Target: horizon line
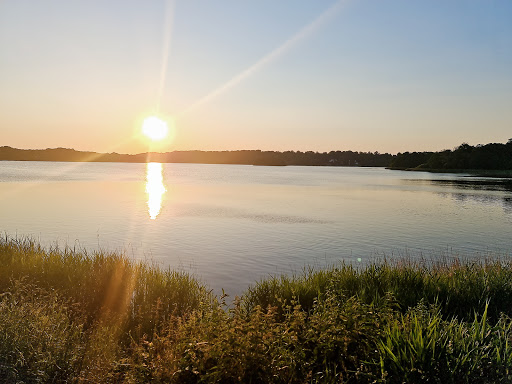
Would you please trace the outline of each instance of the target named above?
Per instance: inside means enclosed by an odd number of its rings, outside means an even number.
[[[475,147],[482,145],[495,144],[501,144],[505,145],[506,143],[491,142],[484,144],[471,145],[466,142],[464,142],[453,148],[445,148],[437,150],[413,150],[399,151],[394,153],[390,152],[385,152],[366,150],[336,149],[332,149],[328,151],[314,150],[296,150],[290,149],[284,150],[262,149],[217,149],[213,150],[205,149],[185,149],[183,150],[175,149],[163,152],[150,151],[133,153],[107,152],[101,152],[90,150],[82,150],[73,148],[65,147],[30,148],[19,148],[6,145],[0,146],[0,148],[7,148],[24,151],[36,151],[55,150],[59,149],[70,150],[77,152],[88,153],[103,155],[114,154],[126,156],[137,156],[151,154],[166,154],[176,152],[244,152],[242,151],[278,152],[282,153],[287,152],[300,152],[305,153],[309,152],[318,153],[343,152],[368,153],[384,155],[386,154],[395,156],[399,154],[409,152],[409,153],[440,152],[448,150],[453,150],[457,148],[461,145],[466,144]]]

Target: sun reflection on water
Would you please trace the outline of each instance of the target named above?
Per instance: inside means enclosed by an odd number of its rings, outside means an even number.
[[[163,182],[163,168],[161,163],[147,163],[146,178],[146,192],[148,195],[148,200],[147,202],[150,219],[154,220],[160,212],[162,204],[162,200],[163,196],[167,190],[166,189]]]

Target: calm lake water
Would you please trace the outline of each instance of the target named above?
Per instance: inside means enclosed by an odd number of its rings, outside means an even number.
[[[0,165],[0,231],[14,237],[30,236],[45,245],[75,246],[91,250],[125,250],[129,256],[151,260],[165,266],[192,272],[217,291],[223,288],[231,295],[240,294],[247,286],[268,275],[298,272],[306,265],[320,267],[344,261],[359,264],[380,257],[437,257],[459,255],[470,258],[484,257],[489,253],[510,254],[512,247],[512,186],[508,180],[467,177],[462,175],[393,171],[380,168],[306,167],[269,167],[234,165],[16,162],[2,161]]]

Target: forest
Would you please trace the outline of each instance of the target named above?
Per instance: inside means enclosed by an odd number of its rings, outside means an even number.
[[[235,164],[278,166],[294,165],[305,166],[343,166],[386,167],[403,170],[408,169],[433,171],[494,170],[512,170],[512,138],[506,144],[500,143],[479,144],[475,146],[463,143],[452,150],[448,149],[436,152],[406,152],[393,155],[388,153],[347,151],[316,152],[312,151],[273,151],[251,150],[221,151],[176,151],[161,153],[150,152],[130,155],[130,154],[85,152],[66,148],[59,148],[34,150],[18,149],[7,146],[0,147],[0,160],[23,161],[60,161],[83,162],[127,162],[142,163],[147,162],[180,163]]]
[[[0,160],[23,161],[64,161],[107,162],[138,162],[143,163],[149,161],[167,163],[200,163],[223,164],[268,165],[282,166],[289,165],[320,166],[374,166],[385,167],[389,165],[393,157],[390,153],[382,154],[374,152],[333,151],[329,152],[297,151],[287,151],[283,152],[275,151],[248,150],[226,151],[177,151],[161,153],[143,153],[134,155],[113,153],[101,153],[77,151],[73,149],[61,148],[38,150],[15,149],[4,145],[0,150]]]
[[[443,170],[512,170],[512,138],[506,144],[496,143],[491,143],[484,145],[479,144],[475,146],[464,143],[452,150],[445,150],[437,152],[406,152],[395,155],[391,161],[389,167],[393,169]]]

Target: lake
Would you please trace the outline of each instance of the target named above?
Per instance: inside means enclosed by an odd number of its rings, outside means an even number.
[[[306,266],[322,267],[343,261],[356,264],[365,263],[380,257],[422,257],[427,258],[459,256],[473,258],[510,254],[512,247],[512,186],[510,180],[469,177],[464,175],[396,171],[379,168],[341,167],[273,167],[240,165],[22,162],[1,161],[0,166],[0,231],[12,237],[32,237],[46,246],[75,247],[90,250],[125,251],[128,256],[193,273],[217,292],[222,288],[232,296],[241,293],[247,286],[269,275],[299,272]]]

